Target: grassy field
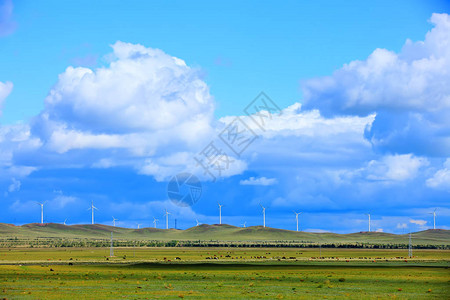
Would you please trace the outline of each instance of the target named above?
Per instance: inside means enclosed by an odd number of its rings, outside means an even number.
[[[86,298],[109,299],[130,298],[134,299],[175,298],[209,299],[214,298],[251,298],[294,299],[341,298],[368,299],[383,298],[418,299],[448,299],[450,283],[450,250],[416,250],[413,259],[405,259],[405,250],[332,249],[322,250],[320,259],[318,249],[266,249],[192,248],[115,248],[115,257],[109,258],[109,248],[67,249],[26,249],[0,249],[0,298],[15,299],[61,299]]]
[[[413,257],[409,259],[406,247],[408,236],[383,233],[364,232],[350,234],[310,233],[258,227],[242,228],[226,225],[204,225],[184,230],[144,228],[139,230],[101,225],[90,225],[30,224],[19,226],[0,224],[0,273],[0,299],[119,299],[123,298],[140,299],[170,298],[215,299],[241,298],[318,299],[328,298],[379,299],[395,298],[404,299],[450,299],[450,249],[450,230],[430,230],[413,233]],[[210,245],[211,241],[225,241],[224,247],[179,247],[145,247],[147,241],[175,241],[205,241],[201,246]],[[113,258],[108,247],[73,247],[72,242],[89,241],[93,245],[107,245],[112,231],[119,246],[121,242],[139,247],[115,247]],[[381,248],[338,248],[324,247],[327,243],[355,247],[364,243]],[[420,249],[418,245],[425,245],[440,249]],[[299,243],[295,247],[279,247],[294,242]],[[392,245],[402,249],[380,249]],[[307,248],[300,248],[301,243],[306,243]],[[313,243],[314,248],[308,248],[307,243]],[[247,243],[253,246],[243,247]]]
[[[419,299],[432,298],[448,299],[449,275],[448,270],[442,268],[420,267],[382,267],[378,268],[359,266],[348,267],[342,266],[293,266],[263,265],[259,266],[243,265],[197,265],[193,264],[181,265],[138,264],[134,265],[108,265],[96,266],[92,265],[24,266],[13,265],[0,267],[1,297],[7,298],[36,299],[63,299],[86,298],[109,299],[130,298],[134,299],[157,298],[219,298],[223,299],[238,298],[246,299],[267,297],[272,299],[348,298],[360,299],[381,298]]]
[[[450,250],[413,250],[414,257],[406,259],[408,252],[402,249],[385,250],[381,249],[323,249],[309,248],[305,249],[291,248],[276,249],[272,248],[167,248],[163,247],[151,248],[114,248],[115,257],[109,257],[110,248],[55,248],[51,249],[43,248],[0,248],[0,264],[11,263],[23,263],[32,262],[39,263],[43,262],[52,263],[85,262],[89,263],[100,262],[118,262],[122,263],[133,262],[202,262],[263,262],[298,263],[322,261],[348,263],[353,262],[388,263],[399,262],[405,265],[405,258],[409,264],[418,262],[443,263],[450,263]]]

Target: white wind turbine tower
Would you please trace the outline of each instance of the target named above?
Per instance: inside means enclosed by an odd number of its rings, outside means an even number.
[[[261,206],[263,214],[263,226],[265,229],[266,225],[265,227],[266,222],[265,213],[266,208],[264,207],[260,204],[259,205]]]
[[[221,209],[223,205],[222,205],[218,202],[217,201],[219,208],[219,224],[222,224]]]
[[[371,232],[371,214],[369,213],[365,215],[369,216],[368,217],[368,231]]]
[[[196,220],[196,226],[199,226],[200,224],[197,218]]]
[[[166,229],[169,229],[168,222],[168,217],[170,213],[166,210],[168,209],[165,209],[165,214],[164,215],[166,218]]]
[[[92,210],[91,217],[91,224],[94,224],[94,210],[98,210],[98,208],[97,208],[93,205],[93,201],[91,201],[91,207],[87,209],[89,210]]]
[[[246,222],[242,223],[244,224],[240,224],[244,227],[242,228],[246,228]]]
[[[153,219],[154,228],[156,228],[157,225],[156,225],[159,220],[154,217],[153,216],[154,221]]]
[[[435,223],[436,219],[436,212],[437,208],[431,213],[428,213],[433,215],[433,229],[436,229],[436,221]]]
[[[112,216],[113,220],[113,226],[116,227],[116,221],[117,221],[119,220],[113,217],[115,216]]]
[[[296,213],[298,212],[292,211],[295,213],[296,217],[296,230],[298,233],[299,229],[299,215],[303,213],[302,212]]]
[[[68,218],[66,218],[63,223],[65,226],[66,224],[66,220],[67,222]]]
[[[140,227],[142,224],[137,223],[137,229],[140,229]]]
[[[41,206],[41,222],[39,223],[43,224],[43,215],[44,205],[46,202],[46,201],[42,203],[38,202],[36,202],[37,204]]]

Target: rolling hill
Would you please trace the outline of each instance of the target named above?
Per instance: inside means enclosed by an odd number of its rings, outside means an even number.
[[[92,225],[65,225],[53,223],[40,224],[34,223],[17,226],[10,224],[0,223],[0,239],[28,239],[45,238],[68,239],[108,239],[112,231],[115,239],[128,240],[151,240],[168,241],[173,240],[188,241],[208,241],[263,242],[286,241],[321,243],[340,243],[344,244],[361,243],[386,244],[407,244],[409,238],[407,234],[401,235],[376,232],[362,232],[347,234],[301,232],[258,226],[243,228],[224,224],[209,225],[205,224],[183,230],[171,229],[167,230],[154,228],[131,229],[98,224]],[[435,229],[412,233],[413,244],[444,245],[450,245],[450,230]]]

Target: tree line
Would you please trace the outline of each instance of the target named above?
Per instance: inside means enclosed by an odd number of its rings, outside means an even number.
[[[117,239],[113,241],[113,247],[209,247],[252,248],[336,248],[373,249],[408,249],[409,245],[405,243],[379,243],[357,242],[338,243],[332,242],[323,242],[323,243],[303,241],[259,241],[246,242],[224,241],[203,241],[199,240],[195,241],[186,241],[172,240],[168,241],[148,240],[123,240]],[[11,247],[52,248],[68,248],[72,247],[76,248],[91,247],[110,247],[110,239],[72,239],[50,238],[23,239],[15,238],[9,238],[7,239],[0,239],[0,247],[5,248]],[[450,249],[450,245],[420,244],[413,244],[414,249],[441,249],[446,250]]]

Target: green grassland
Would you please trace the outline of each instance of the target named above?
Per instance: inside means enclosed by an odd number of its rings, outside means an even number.
[[[240,298],[244,299],[265,297],[275,299],[345,298],[364,299],[387,298],[414,299],[436,298],[445,299],[449,297],[448,288],[448,272],[442,269],[426,268],[415,268],[377,269],[361,267],[307,267],[285,266],[213,266],[186,265],[182,268],[168,266],[140,264],[124,266],[51,266],[10,266],[1,268],[0,280],[1,284],[0,296],[9,298],[32,299],[72,299],[76,298],[87,299],[116,299],[120,298],[147,299],[161,298],[222,299]]]
[[[448,299],[450,282],[450,250],[416,250],[414,258],[405,260],[405,250],[363,249],[323,249],[320,258],[317,249],[298,249],[250,248],[242,249],[216,248],[115,248],[115,257],[109,257],[109,248],[12,248],[0,250],[0,298],[15,299],[111,299],[126,298],[139,299],[170,298],[212,299],[249,298],[293,299],[344,298],[362,299],[389,298],[412,299]]]
[[[157,298],[226,299],[234,298],[307,299],[339,298],[346,299],[385,299],[389,298],[410,299],[450,299],[450,281],[450,232],[445,230],[431,230],[413,233],[413,258],[408,257],[408,249],[385,249],[382,245],[404,245],[408,243],[408,235],[363,232],[354,234],[308,233],[258,227],[240,228],[227,225],[204,225],[184,230],[144,228],[139,230],[99,225],[90,225],[30,224],[19,226],[0,224],[0,298],[13,299],[153,299]],[[172,243],[170,247],[146,247],[146,241],[180,241],[204,241],[201,247],[187,247],[180,243]],[[94,247],[63,246],[54,241],[81,241],[103,241]],[[110,258],[110,248],[100,246],[108,243],[112,231],[116,244],[120,241],[132,247],[114,247],[114,256]],[[381,246],[377,248],[348,248],[326,247],[326,245],[348,245],[352,247],[362,243]],[[210,241],[224,242],[222,247],[211,247]],[[437,249],[423,249],[420,245],[435,245]],[[289,247],[280,247],[293,241],[297,242]],[[314,247],[302,247],[310,242]]]
[[[175,247],[120,247],[114,249],[114,257],[110,257],[110,248],[0,248],[0,264],[16,263],[20,264],[33,263],[90,263],[95,263],[166,262],[176,262],[180,263],[189,262],[246,263],[259,262],[271,264],[300,264],[322,262],[348,264],[363,262],[392,265],[393,263],[401,265],[420,263],[428,263],[432,265],[450,266],[450,250],[413,249],[413,258],[407,258],[408,253],[407,249],[329,249],[307,248],[303,249],[291,248],[220,248],[213,247],[203,248]]]

